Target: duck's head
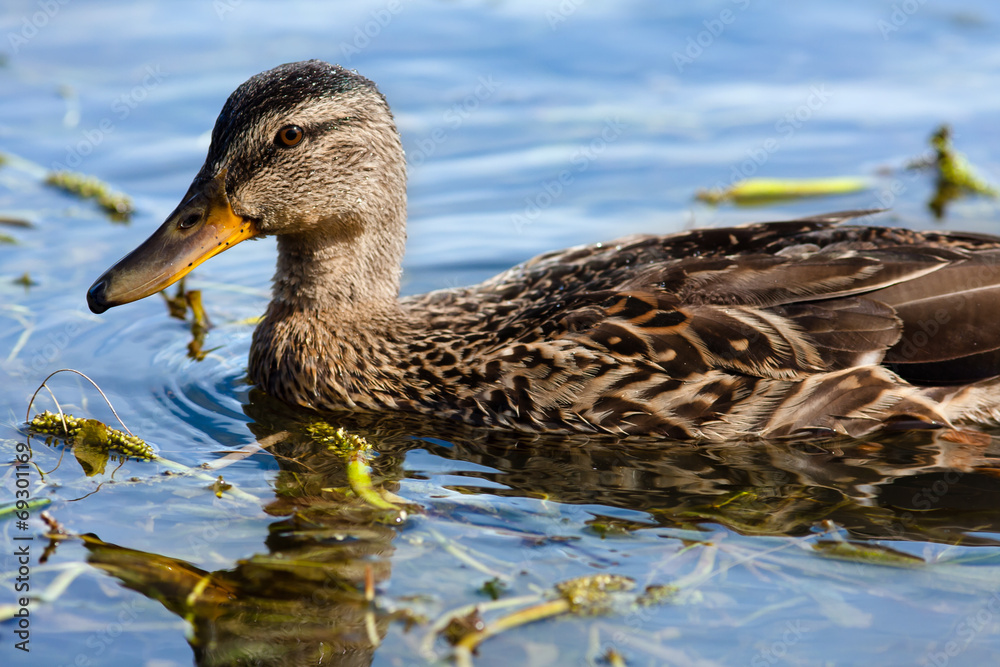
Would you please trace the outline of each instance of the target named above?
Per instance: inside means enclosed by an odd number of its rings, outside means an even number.
[[[377,256],[398,267],[405,239],[405,159],[388,105],[371,80],[340,67],[316,60],[283,65],[249,79],[228,98],[214,126],[207,158],[180,204],[150,238],[99,277],[87,292],[88,304],[95,313],[154,294],[177,281],[202,262],[244,240],[274,234],[299,256],[311,249],[336,254],[336,248],[348,248],[365,262]]]

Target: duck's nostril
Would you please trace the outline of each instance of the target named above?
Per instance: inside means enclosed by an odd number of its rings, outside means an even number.
[[[202,214],[199,212],[192,212],[181,219],[177,226],[181,229],[188,229],[195,226],[202,218]]]

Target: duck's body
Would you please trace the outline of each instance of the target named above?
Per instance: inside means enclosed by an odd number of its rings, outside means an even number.
[[[849,215],[657,236],[636,237],[545,254],[477,286],[405,298],[382,316],[273,302],[255,333],[250,359],[250,379],[286,403],[320,409],[403,410],[456,418],[469,423],[538,432],[573,431],[712,439],[800,434],[805,431],[862,434],[903,419],[906,426],[944,424],[964,418],[992,419],[1000,387],[967,385],[994,376],[1000,356],[990,305],[1000,291],[1000,238],[835,225]],[[956,340],[954,328],[967,330]],[[927,386],[913,386],[903,376]]]
[[[279,254],[273,300],[255,333],[249,361],[249,379],[282,401],[315,409],[405,410],[525,431],[664,435],[676,438],[776,437],[811,432],[862,435],[889,423],[905,427],[945,425],[964,420],[995,421],[1000,411],[1000,329],[993,314],[1000,305],[1000,237],[839,225],[854,214],[651,237],[634,237],[542,255],[477,286],[398,299],[399,275],[405,232],[405,172],[402,151],[387,105],[369,81],[337,67],[314,61],[288,65],[252,78],[231,96],[217,122],[208,158],[186,199],[153,238],[98,279],[88,297],[95,312],[152,293],[230,243],[259,234],[278,234]],[[163,253],[173,253],[180,259],[164,267]]]

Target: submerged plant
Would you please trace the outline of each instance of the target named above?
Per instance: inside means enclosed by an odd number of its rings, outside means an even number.
[[[45,179],[45,183],[83,199],[93,199],[113,220],[122,221],[127,221],[133,212],[133,206],[130,198],[124,194],[112,191],[107,184],[94,177],[67,171],[55,171],[49,173]]]

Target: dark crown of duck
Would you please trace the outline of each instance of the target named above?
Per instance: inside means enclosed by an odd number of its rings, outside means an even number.
[[[1000,300],[1000,237],[845,225],[854,213],[659,236],[637,236],[545,254],[475,286],[398,299],[399,277],[405,238],[405,159],[389,108],[371,81],[337,66],[312,61],[281,66],[250,79],[229,97],[214,127],[209,155],[182,202],[152,237],[100,277],[87,295],[95,313],[160,291],[206,259],[245,239],[274,233],[279,243],[272,302],[253,336],[248,371],[251,380],[282,401],[314,409],[403,410],[534,432],[579,432],[614,435],[657,434],[679,438],[775,437],[806,433],[863,435],[883,427],[941,427],[960,420],[995,421],[1000,413],[1000,329],[995,320]]]

